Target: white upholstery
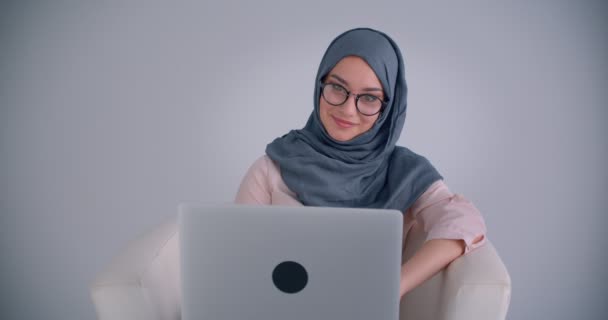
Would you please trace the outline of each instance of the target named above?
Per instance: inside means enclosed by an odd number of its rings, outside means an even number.
[[[96,278],[90,286],[91,295],[99,320],[121,320],[180,319],[181,285],[179,271],[179,237],[177,233],[177,223],[174,219],[144,234],[127,245]],[[480,320],[505,319],[510,299],[511,285],[508,273],[503,263],[490,242],[486,240],[485,245],[454,261],[446,269],[405,296],[401,302],[400,320],[410,319],[423,320],[431,319],[450,320]],[[423,242],[426,234],[419,228],[413,228],[409,233],[404,253],[404,259],[410,257]]]

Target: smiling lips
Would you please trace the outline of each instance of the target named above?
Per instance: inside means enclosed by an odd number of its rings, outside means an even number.
[[[332,116],[332,118],[337,125],[342,128],[350,128],[354,126],[355,124],[351,122],[344,120],[338,118],[334,116]]]

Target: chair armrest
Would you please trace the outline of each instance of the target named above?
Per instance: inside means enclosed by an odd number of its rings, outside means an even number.
[[[444,273],[441,295],[441,307],[439,313],[439,319],[448,320],[459,320],[463,319],[472,320],[505,319],[510,301],[511,287],[511,279],[503,263],[492,244],[487,239],[484,245],[452,262],[446,269]]]
[[[150,303],[146,295],[145,289],[136,284],[121,284],[115,283],[110,285],[93,284],[90,289],[91,297],[94,303],[97,317],[100,320],[128,320],[126,319],[141,320],[148,319],[161,320]]]
[[[160,319],[159,312],[150,297],[148,290],[142,281],[151,265],[169,239],[175,235],[177,228],[176,221],[173,220],[145,233],[128,244],[122,252],[115,256],[107,267],[99,273],[90,285],[90,294],[95,307],[97,318],[101,320],[111,319],[115,320],[130,319],[139,320]]]

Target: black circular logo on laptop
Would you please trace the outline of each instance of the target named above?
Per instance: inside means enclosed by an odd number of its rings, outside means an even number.
[[[273,271],[272,277],[274,285],[281,291],[287,293],[296,293],[304,289],[308,281],[308,276],[305,268],[299,263],[291,261],[285,261],[276,266]]]

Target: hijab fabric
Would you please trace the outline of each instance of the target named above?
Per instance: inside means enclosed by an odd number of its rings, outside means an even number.
[[[314,100],[314,109],[303,129],[292,131],[268,144],[266,150],[267,155],[278,164],[284,182],[297,196],[302,203],[307,206],[381,208],[395,209],[405,212],[430,185],[442,177],[427,159],[404,147],[396,146],[405,122],[407,105],[407,88],[404,72],[404,63],[399,48],[392,39],[383,33],[369,28],[357,28],[345,32],[333,40],[326,51],[320,64],[315,81]],[[321,95],[321,81],[341,59],[348,56],[358,56],[367,62],[380,81],[387,100],[387,105],[374,126],[364,133],[348,141],[337,141],[328,134],[320,120],[319,111],[319,102]]]

